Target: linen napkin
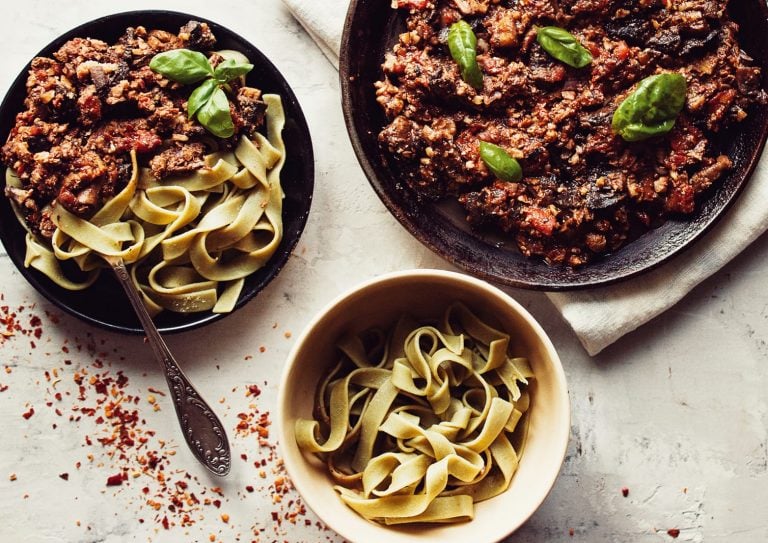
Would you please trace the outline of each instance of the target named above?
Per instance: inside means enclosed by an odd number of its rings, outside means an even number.
[[[591,290],[566,293],[547,293],[548,297],[571,327],[588,353],[593,356],[624,335],[634,330],[674,305],[697,285],[720,269],[768,229],[768,163],[763,159],[742,194],[729,211],[710,232],[682,254],[652,272],[619,284]],[[338,68],[338,54],[344,20],[349,0],[282,0],[317,43],[332,63]]]

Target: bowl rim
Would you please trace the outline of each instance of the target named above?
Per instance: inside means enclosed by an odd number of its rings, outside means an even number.
[[[503,270],[498,270],[493,266],[486,269],[482,264],[489,256],[485,252],[475,260],[467,261],[448,240],[439,239],[423,230],[415,220],[414,214],[399,206],[392,195],[398,189],[387,187],[389,181],[379,174],[380,167],[374,164],[374,158],[366,153],[363,137],[357,127],[352,88],[357,79],[357,74],[352,73],[351,51],[355,50],[356,44],[353,34],[355,18],[360,6],[370,4],[371,0],[351,0],[345,18],[340,46],[339,63],[339,75],[342,108],[348,135],[358,161],[375,193],[389,211],[405,229],[409,233],[432,252],[476,277],[513,287],[552,292],[584,290],[598,288],[621,283],[656,269],[669,262],[699,242],[726,214],[739,198],[746,185],[750,181],[761,158],[768,139],[768,117],[758,128],[758,141],[755,150],[745,163],[742,174],[735,182],[735,187],[713,213],[709,213],[688,239],[661,253],[648,258],[633,257],[618,270],[608,270],[609,277],[579,279],[571,273],[569,278],[561,277],[556,280],[526,279],[510,276]],[[756,0],[760,17],[768,22],[768,5],[762,0]],[[763,88],[768,88],[768,67],[763,66]],[[639,240],[634,240],[620,249],[625,249]],[[696,213],[700,213],[703,203],[699,203]],[[674,222],[671,217],[665,224]],[[644,234],[652,233],[655,229]]]
[[[9,85],[0,103],[0,112],[10,108],[13,90],[25,81],[33,59],[73,38],[98,26],[108,24],[115,19],[139,17],[172,17],[202,22],[213,26],[215,32],[223,31],[228,39],[244,44],[258,55],[258,66],[271,73],[280,83],[282,88],[280,94],[284,102],[296,107],[291,119],[296,125],[300,137],[308,145],[301,145],[307,161],[302,167],[307,175],[303,181],[309,193],[305,206],[297,213],[294,228],[297,232],[287,243],[273,261],[274,268],[257,288],[242,291],[232,311],[225,313],[214,313],[210,311],[187,314],[195,317],[188,321],[157,326],[159,332],[166,334],[184,332],[196,329],[225,318],[244,306],[266,288],[271,281],[280,273],[289,260],[306,226],[313,198],[315,176],[314,153],[311,135],[307,121],[298,99],[284,75],[261,50],[248,39],[224,25],[205,17],[171,9],[136,9],[106,14],[81,22],[52,38],[24,65]],[[93,316],[62,300],[51,290],[56,288],[49,279],[37,271],[24,266],[23,259],[10,250],[6,242],[6,230],[0,226],[0,240],[7,256],[29,284],[48,301],[66,313],[82,321],[108,331],[134,335],[146,334],[137,319],[136,324],[132,326],[109,322]],[[119,297],[124,294],[116,282],[114,291]],[[6,167],[0,164],[0,172],[4,174]],[[287,232],[283,231],[283,239],[288,238]],[[87,289],[81,294],[88,295]]]
[[[498,542],[510,535],[523,525],[539,508],[552,491],[564,463],[570,439],[571,413],[570,395],[562,362],[549,336],[538,321],[514,298],[499,288],[482,279],[460,272],[424,268],[391,272],[365,280],[339,294],[321,308],[303,328],[286,358],[279,383],[277,401],[278,418],[276,422],[278,447],[289,477],[306,504],[311,509],[332,529],[351,542],[361,541],[341,523],[330,522],[319,514],[314,506],[316,502],[303,479],[295,476],[293,456],[286,454],[285,444],[294,437],[286,422],[286,415],[291,398],[287,393],[292,372],[297,360],[297,356],[302,349],[307,338],[332,309],[371,287],[381,286],[404,279],[438,279],[463,283],[472,288],[476,288],[504,302],[528,324],[535,333],[537,339],[545,349],[551,362],[547,364],[550,368],[557,394],[562,400],[557,419],[560,423],[557,427],[563,429],[557,443],[557,469],[548,474],[542,485],[545,490],[531,502],[527,512],[513,525],[506,526],[501,534],[494,534],[494,539],[488,541]],[[373,523],[381,530],[393,529]],[[303,459],[305,454],[299,451],[299,456]],[[350,508],[349,515],[357,515]],[[476,543],[484,543],[481,538]]]

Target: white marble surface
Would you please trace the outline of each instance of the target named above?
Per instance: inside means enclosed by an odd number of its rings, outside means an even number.
[[[71,1],[64,3],[31,0],[0,5],[0,31],[5,47],[0,62],[0,89],[4,92],[17,72],[46,43],[65,30],[99,15],[131,9],[164,7],[198,14],[228,26],[256,44],[282,70],[303,105],[314,139],[317,174],[313,210],[297,250],[279,277],[245,309],[200,331],[167,337],[169,345],[207,398],[214,402],[231,435],[235,458],[232,474],[224,480],[213,479],[197,466],[181,440],[168,398],[147,390],[165,386],[142,340],[99,331],[59,312],[28,286],[5,255],[0,258],[0,319],[15,311],[23,330],[35,330],[33,317],[41,318],[40,338],[20,332],[0,337],[0,421],[0,541],[9,542],[244,541],[335,542],[341,539],[318,526],[311,511],[296,516],[294,524],[283,517],[298,509],[295,492],[288,489],[277,504],[273,495],[281,473],[272,438],[238,434],[239,412],[252,417],[274,409],[279,373],[293,339],[318,309],[347,286],[385,271],[419,267],[451,268],[410,238],[378,201],[359,168],[347,140],[340,109],[337,73],[277,0],[136,2],[131,3]],[[572,440],[560,478],[543,507],[508,542],[672,542],[668,529],[679,529],[678,541],[761,542],[768,540],[768,358],[768,239],[764,235],[746,252],[668,312],[590,359],[543,294],[510,290],[545,326],[560,352],[569,382],[573,409]],[[107,435],[105,425],[84,414],[80,421],[69,420],[74,408],[94,406],[98,396],[88,381],[91,374],[122,371],[130,380],[120,393],[138,397],[139,428],[155,430],[147,449],[165,443],[164,473],[172,483],[184,479],[201,504],[189,507],[191,526],[180,526],[181,513],[167,512],[167,495],[154,496],[161,484],[138,470],[144,449],[131,449],[127,459],[111,456],[115,449],[96,440]],[[106,478],[125,468],[129,478],[122,486],[105,486]],[[86,393],[81,401],[74,376],[86,370]],[[259,384],[261,395],[245,397],[248,384]],[[165,504],[156,512],[151,500]]]

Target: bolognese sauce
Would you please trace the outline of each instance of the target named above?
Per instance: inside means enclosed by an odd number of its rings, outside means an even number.
[[[224,59],[214,51],[217,40],[206,22],[190,21],[176,33],[139,26],[129,28],[113,45],[97,39],[77,37],[66,42],[49,57],[37,57],[32,60],[26,84],[27,95],[6,142],[0,150],[0,160],[22,180],[22,187],[6,186],[6,195],[16,203],[29,229],[43,238],[50,238],[56,228],[51,217],[52,205],[59,204],[79,217],[88,218],[125,186],[131,174],[131,151],[136,153],[142,166],[148,167],[157,179],[186,174],[204,167],[204,156],[213,142],[216,149],[233,149],[242,134],[251,137],[263,126],[267,107],[258,89],[245,86],[238,80],[229,81],[232,99],[229,104],[235,132],[230,138],[216,138],[187,113],[187,102],[193,87],[177,83],[152,70],[149,63],[157,53],[183,48],[210,53],[209,60],[214,67]]]
[[[719,134],[745,119],[754,105],[767,103],[759,69],[738,44],[738,25],[728,17],[728,0],[433,0],[421,2],[393,2],[393,6],[407,12],[407,29],[384,58],[382,79],[376,83],[376,95],[388,121],[378,138],[418,198],[433,200],[452,198],[460,202],[472,227],[492,229],[513,238],[523,254],[554,264],[578,266],[612,252],[673,216],[693,214],[701,195],[733,166],[716,142]],[[681,74],[687,85],[684,104],[670,131],[639,141],[626,141],[612,129],[612,117],[619,106],[645,78],[664,73]],[[476,60],[482,74],[482,85],[467,84],[448,44],[451,25],[465,20],[476,36]],[[541,27],[556,27],[569,33],[592,60],[578,69],[550,55],[536,39]],[[524,173],[521,180],[503,180],[494,175],[479,155],[480,142],[493,143],[519,162]]]

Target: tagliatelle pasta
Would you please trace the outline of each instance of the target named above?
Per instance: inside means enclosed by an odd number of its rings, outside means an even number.
[[[342,358],[318,387],[314,420],[299,419],[294,426],[297,443],[302,451],[317,454],[325,461],[342,500],[364,518],[386,524],[459,522],[473,519],[475,503],[505,492],[516,470],[525,437],[525,424],[521,424],[530,402],[527,386],[533,374],[527,359],[508,356],[510,336],[488,325],[460,302],[448,307],[437,326],[420,324],[404,316],[389,333],[377,329],[341,338],[338,344]]]
[[[205,157],[205,167],[188,176],[158,181],[145,168],[139,168],[132,152],[132,176],[125,187],[88,220],[76,216],[60,205],[54,205],[51,216],[56,227],[50,245],[28,232],[25,265],[39,270],[63,288],[77,291],[91,286],[104,266],[103,256],[121,258],[127,265],[148,309],[155,314],[165,309],[180,312],[204,311],[227,312],[232,311],[247,276],[264,266],[275,252],[283,236],[281,170],[286,159],[282,135],[285,118],[280,96],[265,94],[267,135],[256,134],[253,141],[242,136],[233,152],[214,152]],[[74,281],[62,269],[61,261],[74,262],[86,276]],[[21,182],[8,167],[5,184],[20,188]]]

